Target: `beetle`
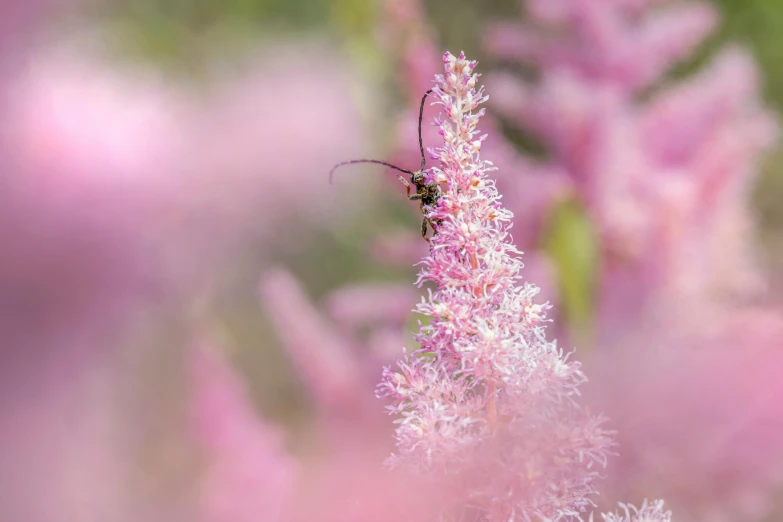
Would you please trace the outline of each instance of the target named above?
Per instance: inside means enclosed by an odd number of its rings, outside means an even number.
[[[382,165],[410,175],[410,181],[398,173],[394,175],[405,185],[408,199],[420,201],[420,208],[424,216],[421,226],[422,238],[429,242],[431,238],[427,237],[428,223],[434,234],[438,233],[436,226],[443,220],[434,220],[428,217],[426,207],[433,207],[437,205],[441,195],[441,189],[438,183],[434,181],[427,181],[427,177],[424,172],[426,161],[424,153],[421,130],[424,105],[427,96],[432,93],[432,89],[426,91],[421,101],[418,123],[418,133],[421,156],[420,170],[413,171],[399,167],[383,161],[371,159],[360,159],[347,161],[339,163],[332,168],[329,174],[330,183],[332,182],[333,174],[336,169],[345,165],[361,163],[373,163]],[[415,193],[411,194],[411,189],[415,187]]]

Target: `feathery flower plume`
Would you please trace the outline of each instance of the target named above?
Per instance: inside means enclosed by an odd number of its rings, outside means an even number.
[[[604,465],[613,445],[611,433],[602,428],[603,417],[586,414],[575,402],[579,386],[585,379],[580,367],[544,336],[547,305],[534,302],[539,289],[528,281],[521,284],[519,251],[512,245],[508,230],[512,214],[501,205],[500,196],[487,173],[494,170],[491,162],[480,159],[479,151],[486,136],[477,137],[477,125],[485,110],[476,110],[487,98],[482,88],[476,89],[475,61],[445,53],[445,74],[437,76],[432,96],[443,106],[446,118],[436,118],[445,145],[429,152],[440,161],[440,168],[431,168],[427,176],[445,186],[437,207],[426,209],[436,228],[430,254],[422,260],[418,286],[431,281],[436,287],[416,310],[428,318],[415,337],[421,347],[399,362],[397,371],[385,367],[377,395],[391,398],[390,414],[399,416],[396,434],[398,452],[387,462],[435,478],[446,474],[459,477],[462,508],[474,510],[488,521],[545,519],[554,520],[580,516],[592,502],[599,467]]]
[[[606,522],[671,522],[671,511],[664,511],[663,507],[664,501],[658,500],[651,502],[644,500],[642,507],[638,509],[634,506],[620,503],[621,512],[606,514],[602,514],[602,519]]]

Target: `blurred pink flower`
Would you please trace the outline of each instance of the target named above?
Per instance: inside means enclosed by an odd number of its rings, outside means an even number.
[[[409,229],[402,229],[394,231],[386,231],[379,237],[373,240],[368,249],[368,255],[374,262],[399,266],[411,266],[415,259],[419,259],[426,254],[427,248],[426,243],[421,240],[420,234],[417,234]]]
[[[401,83],[399,87],[404,91],[406,103],[418,109],[418,104],[424,92],[432,86],[432,70],[437,65],[440,54],[432,38],[433,31],[428,25],[424,15],[424,9],[418,0],[389,0],[384,3],[385,15],[383,22],[382,45],[386,48],[395,50],[393,59],[398,60],[395,68],[401,72],[397,77]]]
[[[354,451],[363,446],[366,451],[378,450],[375,456],[379,461],[388,450],[389,431],[387,420],[373,393],[379,367],[393,360],[402,344],[402,329],[416,294],[413,288],[394,286],[375,287],[371,286],[345,287],[332,294],[326,303],[333,321],[328,320],[316,309],[292,275],[282,269],[264,274],[260,287],[261,301],[289,358],[294,366],[316,407],[316,431],[329,439],[332,450],[337,452]],[[359,333],[369,330],[363,337]]]
[[[378,452],[367,441],[379,442],[351,423],[329,426],[345,439],[342,446],[318,451],[308,448],[304,457],[297,461],[285,452],[279,431],[259,418],[236,374],[217,352],[215,343],[207,335],[200,335],[190,354],[190,436],[207,458],[208,463],[196,500],[197,520],[228,522],[264,520],[292,522],[318,520],[329,522],[396,521],[427,522],[432,520],[449,487],[449,482],[440,483],[437,489],[382,468]],[[316,425],[310,429],[318,430],[324,425]],[[364,439],[351,431],[358,430]],[[378,413],[382,409],[374,400]],[[316,431],[310,438],[322,435]]]
[[[8,303],[2,305],[4,322],[15,314],[39,322],[37,327],[15,328],[26,335],[44,335],[60,326],[76,330],[81,324],[99,327],[130,297],[160,297],[206,277],[216,261],[226,259],[242,245],[264,233],[290,233],[276,217],[284,211],[293,224],[292,210],[312,212],[317,202],[327,201],[316,213],[321,221],[328,209],[347,209],[346,200],[321,198],[320,191],[328,186],[322,167],[334,155],[349,153],[357,139],[350,105],[344,98],[340,68],[322,56],[300,55],[324,68],[318,87],[296,73],[298,65],[291,59],[283,63],[261,62],[274,81],[249,81],[240,90],[228,89],[197,100],[194,94],[150,71],[85,56],[66,44],[32,53],[27,59],[28,67],[4,84],[0,97],[4,109],[0,141],[0,165],[5,173],[0,214],[1,232],[13,246],[0,255],[0,280],[6,280]],[[280,104],[288,96],[311,98],[317,93],[326,112],[309,112],[307,124],[299,125]],[[317,123],[343,126],[344,134],[309,131]],[[288,154],[303,145],[309,154]],[[249,105],[250,89],[256,101]]]
[[[5,245],[0,256],[0,451],[4,465],[1,481],[0,519],[48,522],[79,520],[123,521],[131,519],[130,477],[133,466],[131,430],[137,427],[118,414],[117,354],[127,339],[128,327],[139,319],[140,302],[155,303],[154,258],[136,228],[143,199],[133,188],[133,169],[149,170],[153,176],[161,148],[151,148],[145,156],[145,142],[138,134],[166,127],[153,108],[158,97],[141,104],[138,97],[123,106],[133,89],[96,78],[94,67],[78,67],[58,54],[31,53],[26,42],[13,49],[24,53],[0,83],[0,171],[4,172],[0,197],[0,234]]]
[[[260,289],[261,301],[268,315],[275,325],[277,334],[302,379],[305,386],[309,388],[314,401],[331,413],[327,417],[337,417],[335,409],[345,410],[344,414],[354,412],[365,400],[368,394],[356,393],[361,389],[362,367],[349,340],[341,336],[314,308],[295,279],[287,272],[281,270],[264,275]]]
[[[462,486],[457,503],[476,510],[481,520],[498,521],[529,519],[563,520],[581,516],[592,502],[599,466],[604,464],[613,444],[610,434],[601,428],[602,419],[581,411],[574,399],[584,378],[577,363],[570,361],[555,344],[546,340],[543,324],[548,306],[534,303],[539,289],[529,283],[518,285],[522,265],[508,235],[508,223],[512,216],[500,203],[500,196],[487,175],[493,164],[478,157],[484,137],[478,137],[476,127],[485,110],[474,111],[487,99],[482,88],[476,89],[476,63],[445,53],[445,74],[437,76],[433,97],[443,106],[446,118],[437,120],[445,144],[431,153],[440,159],[440,167],[428,170],[428,181],[445,184],[445,191],[435,205],[424,209],[438,231],[431,239],[431,253],[422,260],[418,283],[433,282],[437,289],[418,305],[418,312],[429,319],[416,336],[421,347],[399,361],[397,371],[385,368],[378,395],[395,401],[388,411],[398,416],[396,434],[398,452],[388,463],[432,477],[435,483],[444,477],[458,476]]]
[[[382,325],[387,328],[400,330],[410,315],[410,303],[414,301],[418,292],[412,287],[408,287],[397,284],[361,284],[341,287],[330,295],[327,304],[332,319],[344,329],[351,331],[357,331],[360,327],[370,325]]]
[[[170,82],[159,73],[139,66],[119,65],[116,59],[104,58],[83,49],[85,43],[47,47],[30,55],[27,68],[11,81],[5,96],[9,109],[3,131],[8,167],[16,171],[35,171],[34,179],[61,185],[56,197],[76,199],[90,197],[107,208],[86,208],[81,211],[126,222],[137,240],[157,243],[159,261],[174,274],[190,275],[212,262],[224,259],[251,240],[277,238],[279,243],[292,243],[290,236],[297,226],[314,226],[351,211],[357,192],[321,197],[328,184],[323,167],[361,147],[357,109],[347,96],[349,70],[326,51],[303,47],[280,49],[274,57],[263,56],[250,62],[242,74],[216,69],[202,92]],[[319,99],[302,121],[293,107],[299,99]],[[281,226],[277,218],[285,213],[287,226]],[[307,74],[316,74],[320,80],[316,86]],[[320,130],[325,126],[331,129],[326,135]]]
[[[199,507],[199,520],[206,522],[239,522],[263,520],[269,522],[287,521],[291,511],[298,466],[285,451],[282,442],[282,434],[262,421],[257,415],[240,381],[218,352],[214,342],[202,334],[196,341],[189,358],[191,390],[192,437],[208,459],[207,471],[198,497]]]
[[[28,370],[23,374],[14,373],[17,369],[3,352],[0,392],[0,476],[0,520],[14,520],[34,522],[70,522],[77,520],[88,522],[131,522],[133,506],[128,492],[133,461],[127,456],[133,449],[129,435],[132,424],[125,419],[119,406],[114,366],[103,360],[91,360],[75,365],[54,364],[50,362],[51,356],[38,358],[40,370],[34,375]]]
[[[294,242],[296,224],[319,226],[349,212],[361,198],[362,184],[349,191],[329,190],[327,166],[345,157],[355,156],[365,146],[357,104],[351,98],[350,91],[361,89],[361,84],[344,64],[327,50],[310,45],[292,45],[248,61],[239,73],[231,69],[215,68],[204,97],[195,130],[191,135],[193,151],[188,157],[186,178],[195,175],[199,186],[192,191],[194,205],[207,206],[207,218],[223,225],[220,231],[237,229],[252,237],[263,233],[286,242]],[[307,110],[301,110],[302,101],[307,101]]]
[[[14,501],[0,501],[10,518],[45,522],[63,520],[114,520],[122,515],[125,486],[114,467],[133,466],[131,450],[115,447],[103,423],[107,411],[89,398],[77,407],[70,404],[91,372],[114,363],[143,319],[145,327],[182,312],[214,281],[226,276],[220,268],[250,244],[255,247],[274,233],[288,236],[294,227],[294,208],[312,216],[311,224],[350,208],[350,201],[320,197],[328,185],[324,166],[332,155],[349,154],[357,142],[355,111],[345,91],[347,70],[326,51],[292,51],[283,63],[264,59],[252,67],[259,74],[242,85],[235,79],[199,95],[151,70],[95,54],[68,40],[40,48],[25,47],[24,63],[0,81],[0,172],[0,234],[5,244],[0,256],[0,389],[0,408],[3,460],[13,463],[1,479]],[[304,121],[295,119],[279,101],[299,99],[320,99]],[[45,461],[15,455],[46,455]],[[65,430],[71,421],[79,424],[80,430]],[[313,70],[320,75],[318,84],[311,82]],[[279,244],[297,245],[286,236]],[[31,404],[36,414],[24,413]]]
[[[757,171],[760,154],[771,145],[778,132],[769,114],[759,106],[754,65],[745,53],[736,49],[723,50],[703,72],[686,82],[658,90],[649,102],[639,103],[635,94],[664,73],[674,62],[685,57],[715,24],[715,14],[706,4],[678,2],[647,14],[645,3],[529,1],[528,10],[537,26],[514,27],[504,24],[489,33],[487,48],[499,57],[529,60],[540,68],[543,80],[533,87],[507,75],[494,75],[487,81],[498,93],[493,102],[509,120],[542,138],[551,152],[546,172],[562,186],[548,204],[572,194],[585,206],[589,218],[600,233],[601,259],[597,308],[602,329],[611,335],[618,328],[629,327],[648,310],[655,314],[665,312],[674,320],[707,311],[726,296],[745,298],[759,293],[763,279],[754,260],[748,195]],[[515,211],[521,205],[509,197],[510,208]],[[528,187],[529,173],[518,182]],[[567,33],[546,30],[568,28]],[[643,58],[655,54],[655,61]]]
[[[528,23],[501,22],[488,30],[487,47],[497,57],[531,63],[552,70],[562,69],[573,71],[586,80],[610,84],[626,92],[642,88],[657,80],[676,62],[688,56],[716,24],[715,12],[708,4],[700,2],[680,2],[659,10],[645,10],[644,2],[633,6],[608,0],[527,0]],[[559,32],[550,31],[553,25],[563,30]]]
[[[538,67],[542,80],[532,85],[509,75],[494,75],[488,81],[495,106],[509,121],[542,139],[550,154],[543,165],[566,186],[559,196],[578,199],[598,235],[600,253],[594,306],[597,323],[594,356],[586,362],[595,382],[589,388],[593,404],[610,415],[619,434],[621,459],[609,474],[620,497],[652,492],[666,496],[684,520],[757,520],[769,509],[769,491],[782,480],[777,471],[783,449],[766,433],[783,422],[783,412],[761,398],[782,396],[776,383],[757,376],[780,371],[775,336],[780,314],[746,307],[764,291],[765,277],[756,260],[750,196],[761,158],[778,136],[774,118],[761,106],[754,63],[747,53],[734,47],[723,48],[702,70],[678,84],[660,79],[673,64],[687,56],[715,24],[716,16],[706,4],[679,1],[652,10],[654,2],[548,2],[532,0],[525,4],[534,26],[499,25],[487,40],[487,48],[499,58],[519,60]],[[516,201],[508,198],[509,208],[516,210]]]
[[[448,478],[437,484],[427,483],[416,477],[383,469],[376,452],[366,452],[359,446],[322,456],[320,462],[306,462],[308,475],[298,497],[292,522],[305,522],[316,520],[327,522],[397,522],[401,521],[416,522],[430,522],[438,520],[438,515],[454,496],[454,481]]]
[[[783,358],[779,340],[783,332],[783,322],[778,313],[748,308],[726,317],[723,327],[697,337],[673,330],[653,335],[647,332],[626,335],[606,350],[597,351],[587,365],[594,382],[587,389],[587,399],[611,412],[613,427],[617,427],[621,458],[613,464],[608,476],[615,494],[625,497],[637,494],[640,487],[666,497],[682,520],[760,520],[774,507],[768,491],[783,480],[783,445],[778,435],[783,429],[783,388],[778,377],[783,370]]]
[[[52,22],[60,15],[68,10],[87,2],[76,0],[30,0],[22,2],[15,0],[0,0],[0,75],[0,84],[12,73],[14,68],[21,66],[24,62],[25,54],[34,43],[46,35],[46,31],[52,29]]]
[[[56,53],[45,58],[38,54],[29,56],[27,69],[0,86],[3,122],[0,132],[0,169],[4,172],[0,203],[0,232],[6,246],[0,254],[0,284],[3,288],[0,317],[3,340],[0,352],[9,387],[30,385],[30,380],[47,387],[78,377],[82,366],[90,367],[92,357],[112,354],[121,344],[120,328],[135,318],[140,301],[150,304],[158,300],[160,282],[154,269],[156,257],[141,226],[151,200],[139,177],[163,175],[169,163],[165,138],[174,128],[169,118],[159,112],[162,98],[160,91],[140,82],[134,87],[105,74],[95,66],[86,66]]]

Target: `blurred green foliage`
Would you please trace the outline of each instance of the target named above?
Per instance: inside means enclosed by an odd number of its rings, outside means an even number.
[[[317,35],[342,43],[354,56],[366,59],[378,57],[376,36],[382,23],[382,0],[221,0],[136,0],[132,2],[110,3],[101,14],[110,22],[121,28],[129,47],[174,66],[181,61],[190,62],[237,40],[261,41],[272,48],[281,37],[293,38]],[[697,58],[704,56],[726,41],[738,42],[750,48],[757,58],[763,71],[765,91],[770,103],[778,108],[783,107],[783,68],[777,67],[783,57],[783,0],[713,0],[723,14],[723,23],[720,30]],[[429,20],[444,49],[462,50],[487,63],[480,44],[486,22],[502,18],[515,18],[520,16],[520,0],[422,0]]]
[[[779,0],[719,0],[715,2],[721,7],[724,17],[723,24],[719,36],[721,40],[738,42],[749,47],[756,57],[763,72],[763,82],[768,100],[779,110],[783,107],[783,70],[779,66],[783,57],[783,3]]]
[[[380,0],[221,0],[136,0],[132,2],[109,3],[103,12],[103,16],[127,29],[131,41],[154,56],[185,60],[191,52],[221,45],[221,39],[209,37],[216,34],[265,40],[274,45],[271,35],[316,33],[330,36],[340,41],[372,47],[382,12]],[[724,15],[723,24],[714,42],[736,41],[746,45],[755,53],[764,72],[766,91],[771,102],[777,107],[783,106],[783,69],[777,67],[783,57],[783,3],[779,0],[714,0]],[[429,23],[433,25],[443,47],[456,50],[463,50],[480,59],[484,58],[480,44],[484,31],[484,23],[490,20],[519,16],[519,0],[423,0]]]
[[[198,71],[199,65],[207,57],[218,55],[229,56],[243,50],[242,42],[247,42],[254,47],[261,45],[272,49],[283,39],[290,39],[333,36],[346,43],[351,42],[354,48],[372,49],[368,39],[374,25],[376,3],[370,0],[223,0],[219,2],[212,0],[136,0],[132,2],[109,3],[99,14],[115,35],[119,35],[120,44],[128,53],[161,63],[175,70],[188,69]]]
[[[565,199],[558,204],[551,210],[546,222],[543,250],[554,264],[558,283],[560,311],[568,327],[578,345],[586,346],[590,337],[590,326],[592,322],[594,292],[598,270],[599,240],[589,217],[576,199]]]

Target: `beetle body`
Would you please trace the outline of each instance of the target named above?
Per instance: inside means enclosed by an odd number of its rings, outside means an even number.
[[[433,230],[433,234],[437,233],[436,225],[440,224],[441,220],[434,220],[428,217],[427,207],[436,207],[441,196],[441,190],[439,184],[434,181],[427,181],[424,169],[426,161],[424,154],[421,133],[421,126],[425,99],[433,90],[428,90],[422,98],[421,102],[418,125],[419,144],[422,159],[420,169],[416,172],[401,168],[383,161],[370,159],[361,159],[348,161],[337,164],[330,172],[330,183],[335,170],[340,166],[358,163],[373,163],[383,165],[410,175],[410,181],[399,174],[395,175],[406,187],[407,195],[409,200],[419,200],[421,210],[424,216],[421,226],[422,237],[429,242],[430,240],[427,236],[428,224]],[[416,190],[412,194],[412,188]]]

